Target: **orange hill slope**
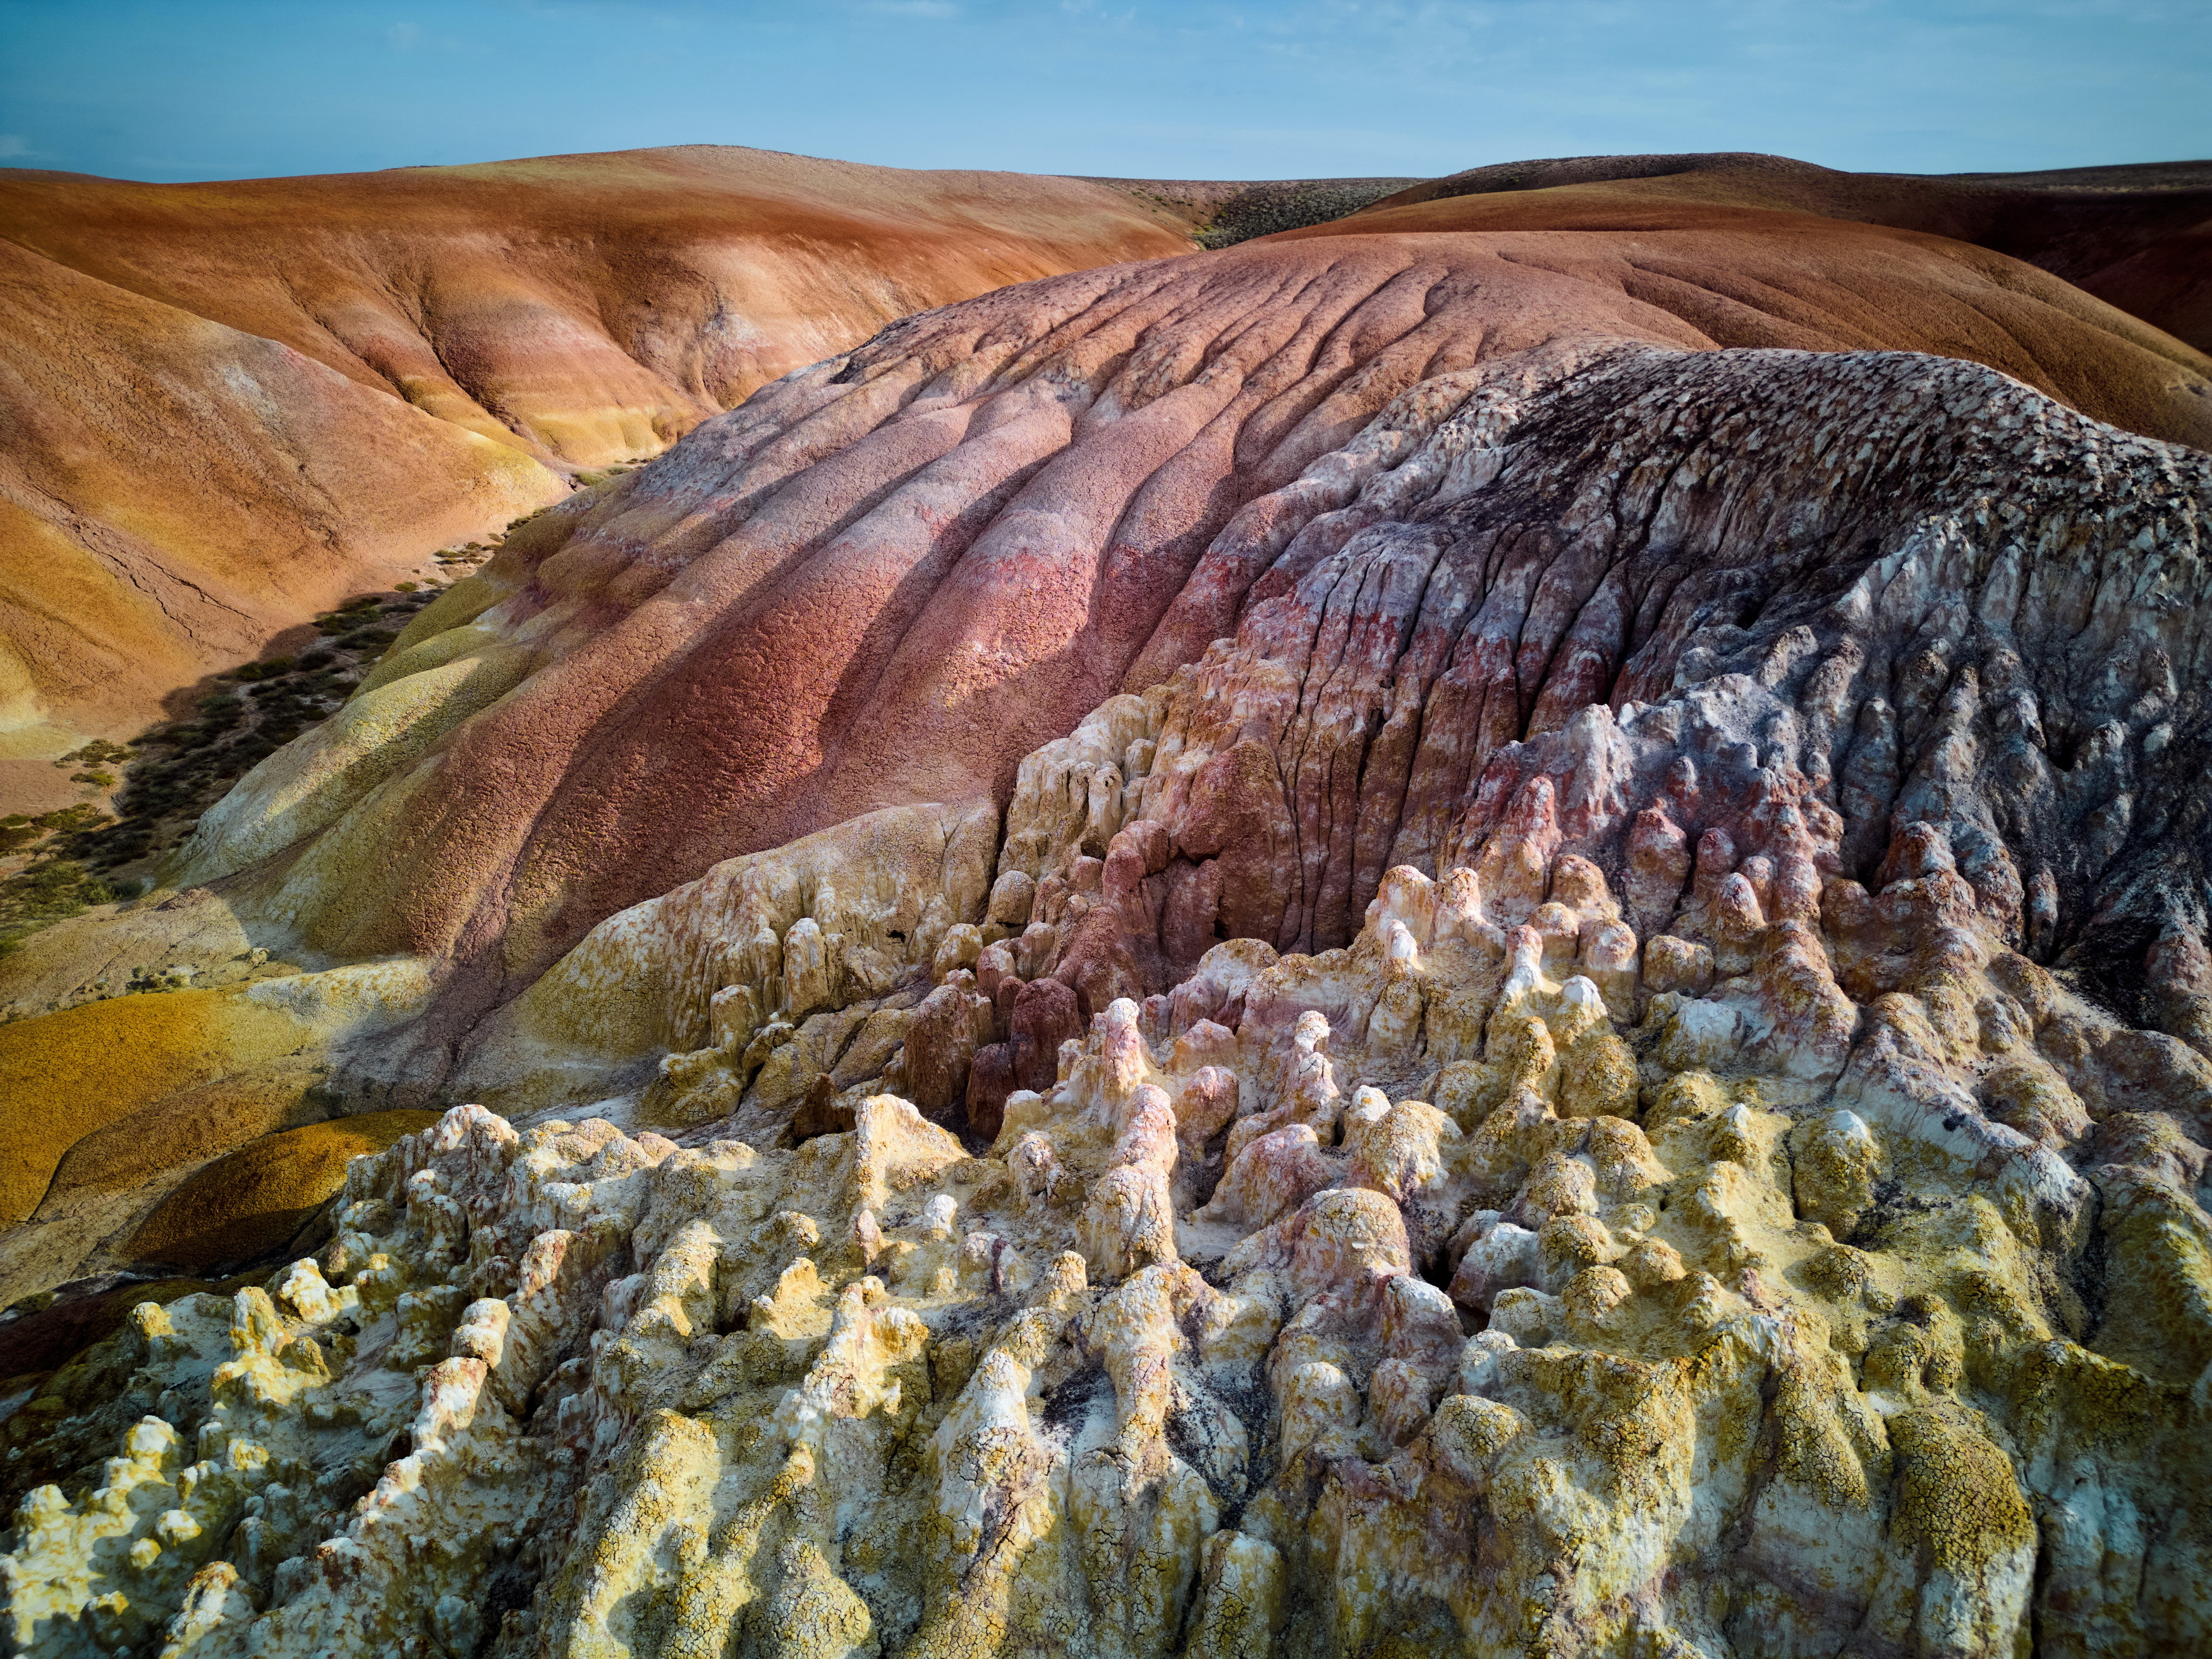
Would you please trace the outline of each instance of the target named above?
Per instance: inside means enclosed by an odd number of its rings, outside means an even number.
[[[2203,256],[2212,227],[2212,161],[2078,168],[2045,173],[1958,175],[1857,174],[1759,153],[1579,157],[1494,164],[1410,185],[1378,200],[1359,216],[1362,229],[1437,228],[1474,229],[1603,228],[1608,212],[1699,205],[1796,212],[1929,234],[1972,243],[2041,267],[2203,349],[2212,349],[2212,266]],[[1392,210],[1449,201],[1455,207],[1413,220]]]
[[[40,174],[0,175],[0,229],[18,244],[120,288],[282,343],[464,428],[585,467],[648,453],[789,369],[848,348],[896,317],[1042,275],[1188,250],[1182,223],[1121,191],[1085,181],[1012,173],[907,171],[721,146],[685,147],[338,176],[165,185]]]
[[[1948,238],[1798,213],[1609,194],[1606,185],[1504,196],[1443,198],[1365,213],[1266,239],[1276,242],[1412,233],[1464,235],[1513,262],[1575,273],[1679,316],[1720,344],[1820,349],[1905,349],[1986,362],[2099,419],[2165,440],[2212,447],[2212,359],[2170,335],[2021,260]]]
[[[853,346],[896,317],[1040,276],[1188,250],[1186,225],[1119,190],[1079,180],[1001,173],[908,172],[715,146],[339,176],[173,185],[0,170],[0,418],[11,432],[0,463],[0,805],[29,804],[58,776],[43,763],[88,734],[122,735],[140,726],[173,689],[257,652],[273,634],[360,588],[385,586],[441,544],[478,535],[565,493],[562,472],[649,453],[791,368]]]

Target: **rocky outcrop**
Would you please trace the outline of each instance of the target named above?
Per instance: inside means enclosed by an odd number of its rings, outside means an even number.
[[[210,908],[309,967],[216,994],[345,1026],[327,1090],[451,1109],[350,1170],[329,1242],[254,1288],[176,1296],[29,1392],[41,1433],[4,1452],[22,1497],[0,1551],[12,1638],[29,1652],[645,1654],[1947,1654],[2187,1652],[2212,1643],[2203,1380],[2212,1364],[2212,959],[2205,945],[2203,697],[2212,459],[2094,418],[2117,374],[2187,436],[2193,360],[2081,299],[2002,310],[2045,278],[1885,230],[1894,262],[1822,267],[1880,295],[1917,270],[2048,334],[2042,387],[1981,362],[1838,337],[1921,323],[1869,307],[1779,349],[1760,331],[1814,328],[1796,299],[1714,336],[1714,289],[1668,311],[1650,246],[1497,236],[1306,237],[1055,281],[935,314],[769,390],[593,507],[555,514],[412,629],[343,718],[249,775],[186,849],[176,935],[228,944]],[[156,906],[36,940],[46,987],[110,927],[160,928]],[[316,989],[382,957],[379,1012]],[[9,1026],[34,1045],[125,997]]]
[[[2203,925],[2191,791],[2203,760],[2185,747],[2204,661],[2205,464],[2195,453],[2112,434],[1980,369],[1920,357],[1625,352],[1582,368],[1547,399],[1544,420],[1501,430],[1495,392],[1477,381],[1448,419],[1409,400],[1370,426],[1357,448],[1389,459],[1300,529],[1249,592],[1238,635],[1122,708],[1122,725],[1103,744],[1085,731],[1035,757],[1011,808],[1008,846],[1036,873],[1079,852],[1104,859],[1140,957],[1171,977],[1224,933],[1310,950],[1346,942],[1389,865],[1441,869],[1501,845],[1567,846],[1623,875],[1633,919],[1656,924],[1679,904],[1717,905],[1731,860],[1762,848],[1793,912],[1821,902],[1826,874],[1873,882],[1899,860],[1961,872],[1999,939],[2093,970],[2121,934],[2188,957]],[[1121,840],[1113,812],[1078,818],[1060,807],[1067,777],[1115,761],[1124,742],[1123,813],[1155,826]],[[1906,825],[1943,840],[1952,854],[1906,850]],[[2174,994],[2195,995],[2193,970],[2175,968]],[[1232,532],[1207,559],[1243,556]]]
[[[1389,871],[1349,948],[1285,957],[1255,939],[1214,945],[1170,994],[1108,1003],[975,1156],[897,1097],[862,1093],[850,1128],[780,1147],[552,1120],[522,1131],[473,1106],[353,1167],[333,1243],[262,1289],[147,1305],[94,1356],[117,1446],[94,1488],[33,1490],[0,1559],[14,1639],[26,1653],[302,1654],[691,1652],[730,1643],[790,1652],[1328,1653],[1494,1650],[2015,1653],[2032,1629],[2045,1651],[2185,1650],[2207,1639],[2201,1386],[2212,1336],[2201,1302],[2203,1059],[2125,1025],[1998,941],[1955,872],[1900,863],[1864,902],[1889,914],[1899,962],[1867,983],[1836,875],[1794,915],[1763,850],[1654,922],[1588,860],[1522,836],[1509,866]],[[1741,927],[1762,878],[1778,919]],[[1942,835],[1921,824],[1903,842],[1940,861]]]
[[[1115,691],[1154,685],[1235,629],[1286,542],[1482,385],[1492,446],[1550,426],[1551,392],[1615,342],[1697,352],[1721,343],[1913,346],[1922,319],[1887,301],[1929,287],[2013,322],[1988,355],[2051,392],[2164,434],[2212,438],[2207,398],[2185,347],[2135,348],[2138,326],[2075,294],[2068,309],[2028,303],[1978,271],[2003,264],[2008,283],[2063,286],[1995,256],[1872,231],[1896,257],[1871,265],[1756,237],[1703,240],[1705,278],[1747,290],[1808,266],[1867,301],[1817,307],[1779,292],[1765,312],[1684,283],[1638,286],[1656,259],[1640,238],[1318,237],[1069,276],[934,313],[771,388],[592,502],[556,510],[515,534],[504,554],[419,617],[339,721],[268,763],[210,815],[170,875],[179,883],[231,882],[232,902],[337,956],[404,951],[459,956],[466,1021],[535,975],[603,916],[691,878],[708,866],[884,806],[1005,795],[1023,756]],[[1960,380],[1956,398],[1996,395],[2004,380]]]
[[[575,471],[644,458],[788,369],[848,348],[903,314],[1042,275],[1189,249],[1185,222],[1097,183],[1005,173],[909,172],[723,147],[702,146],[323,178],[161,185],[0,168],[0,401],[12,431],[0,478],[0,802],[39,810],[48,762],[90,734],[131,736],[180,687],[259,653],[270,637],[357,592],[422,574],[431,551],[486,534],[562,495]]]

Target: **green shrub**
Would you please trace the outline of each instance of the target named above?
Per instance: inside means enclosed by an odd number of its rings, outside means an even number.
[[[76,860],[46,857],[0,884],[0,946],[10,947],[22,938],[53,922],[82,912],[91,905],[111,902],[117,896],[113,890]]]
[[[113,744],[103,739],[94,739],[52,763],[59,769],[74,765],[94,767],[125,763],[133,757],[133,751],[129,746]]]
[[[107,815],[88,804],[78,804],[40,815],[30,821],[46,833],[71,835],[88,832],[110,821]]]

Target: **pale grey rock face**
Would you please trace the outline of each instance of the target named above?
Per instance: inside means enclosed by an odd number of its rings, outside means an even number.
[[[1401,453],[1290,523],[1272,501],[1247,513],[1280,549],[1248,594],[1237,650],[1198,670],[1154,745],[1142,811],[1181,831],[1191,805],[1194,750],[1220,753],[1266,722],[1295,857],[1270,866],[1282,908],[1256,930],[1281,945],[1343,941],[1389,863],[1435,868],[1466,859],[1537,776],[1547,776],[1568,843],[1621,869],[1636,812],[1658,807],[1690,838],[1756,811],[1814,812],[1841,872],[1870,877],[1905,823],[1942,828],[1998,923],[2037,951],[2077,950],[2090,916],[2201,933],[2203,899],[2191,890],[2198,823],[2177,817],[2203,763],[2186,754],[2205,651],[2203,531],[2212,488],[2203,456],[2097,426],[1973,365],[1893,355],[1622,352],[1560,378],[1538,406],[1498,418],[1482,385],[1448,418],[1377,422]],[[1233,524],[1207,559],[1249,557]],[[1673,901],[1646,881],[1642,903]]]
[[[1782,1656],[2189,1651],[2212,1644],[2205,1379],[2212,1375],[2212,962],[2203,945],[2208,458],[2097,424],[1984,368],[1904,353],[1691,352],[1590,341],[1426,378],[1216,534],[1120,694],[1023,763],[1006,811],[902,807],[742,860],[611,918],[461,1045],[460,1077],[516,1121],[470,1105],[353,1170],[333,1244],[264,1292],[143,1311],[105,1359],[141,1419],[99,1477],[32,1493],[4,1543],[14,1640],[27,1652],[1234,1655],[1512,1651]]]

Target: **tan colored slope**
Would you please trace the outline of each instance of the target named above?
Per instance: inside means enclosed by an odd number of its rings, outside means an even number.
[[[1188,249],[1181,222],[1105,185],[1013,174],[908,173],[746,150],[696,148],[324,178],[166,185],[0,170],[0,811],[51,806],[59,775],[46,763],[88,735],[127,736],[205,673],[256,654],[270,636],[354,592],[386,586],[438,546],[486,533],[564,493],[556,472],[647,453],[794,367],[851,347],[901,315],[1042,275]]]
[[[2100,420],[2166,440],[2212,447],[2212,357],[2035,265],[1985,248],[1939,235],[1768,209],[1649,198],[1602,185],[1510,194],[1452,198],[1372,210],[1269,240],[1362,238],[1385,234],[1477,234],[1509,259],[1576,273],[1679,315],[1720,343],[1811,349],[1903,349],[1958,357],[1993,366]]]
[[[428,416],[285,347],[129,292],[0,240],[0,807],[40,811],[66,780],[47,763],[88,735],[127,736],[155,715],[166,696],[210,671],[256,655],[271,635],[360,589],[386,587],[439,544],[474,536],[566,494],[561,481],[522,451]]]
[[[1980,246],[2047,270],[2200,349],[2212,348],[2212,284],[2199,251],[2212,224],[2212,161],[2077,169],[2050,173],[1920,175],[1850,173],[1764,154],[1582,157],[1498,164],[1411,185],[1357,216],[1363,231],[1406,228],[1393,209],[1449,201],[1459,205],[1449,216],[1422,221],[1429,228],[1479,229],[1591,228],[1625,210],[1708,207],[1767,210],[1917,231]]]

